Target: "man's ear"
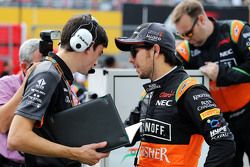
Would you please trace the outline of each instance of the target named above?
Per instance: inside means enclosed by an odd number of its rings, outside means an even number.
[[[156,43],[153,47],[154,51],[154,55],[159,55],[160,51],[160,46],[157,44]]]
[[[206,16],[201,14],[201,15],[198,16],[198,18],[201,24],[205,24],[206,18]]]

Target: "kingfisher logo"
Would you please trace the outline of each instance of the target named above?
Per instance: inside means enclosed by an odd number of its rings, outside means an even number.
[[[41,79],[37,81],[36,87],[40,89],[44,89],[44,87],[46,84],[45,80],[43,79]]]

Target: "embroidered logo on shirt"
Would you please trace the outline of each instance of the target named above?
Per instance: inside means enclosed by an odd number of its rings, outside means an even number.
[[[46,84],[45,80],[43,79],[41,79],[37,81],[36,87],[40,89],[44,89],[44,87]]]

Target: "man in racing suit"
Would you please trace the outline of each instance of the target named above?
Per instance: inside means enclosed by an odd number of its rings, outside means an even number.
[[[141,102],[140,111],[136,110],[132,112],[126,121],[126,125],[131,125],[141,121],[143,125],[135,140],[141,140],[139,162],[135,165],[146,167],[163,167],[168,166],[175,167],[179,166],[188,167],[196,167],[201,153],[201,147],[204,139],[210,146],[204,167],[215,167],[220,166],[234,155],[235,147],[233,136],[213,99],[212,99],[208,90],[194,79],[188,76],[181,66],[177,66],[179,62],[176,58],[175,53],[175,41],[173,35],[167,31],[165,25],[158,23],[146,23],[139,26],[130,38],[115,38],[116,46],[123,51],[131,51],[131,56],[129,60],[134,66],[140,78],[149,78],[151,82],[143,86],[147,94],[145,99]]]
[[[236,144],[236,154],[233,160],[232,166],[242,167],[243,163],[242,159],[245,151],[250,157],[250,129],[248,128],[250,124],[250,53],[250,26],[242,21],[236,20],[231,20],[217,21],[214,19],[207,16],[200,2],[193,0],[184,0],[175,8],[172,15],[172,19],[180,36],[185,39],[176,47],[176,49],[179,56],[183,61],[184,67],[188,69],[199,69],[210,78],[210,91],[216,103],[223,113],[223,115],[229,124],[229,126],[234,135]]]

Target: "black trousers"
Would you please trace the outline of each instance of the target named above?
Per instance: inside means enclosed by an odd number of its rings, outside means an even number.
[[[8,159],[4,157],[1,155],[0,156],[0,166],[3,167],[25,167],[25,164],[16,162]]]
[[[250,157],[250,102],[247,106],[235,113],[228,113],[224,114],[224,117],[229,124],[229,127],[231,131],[234,135],[234,137],[236,144],[236,153],[234,157],[229,164],[224,167],[243,167],[243,156],[245,152],[247,154],[249,163],[250,163],[249,159]]]

